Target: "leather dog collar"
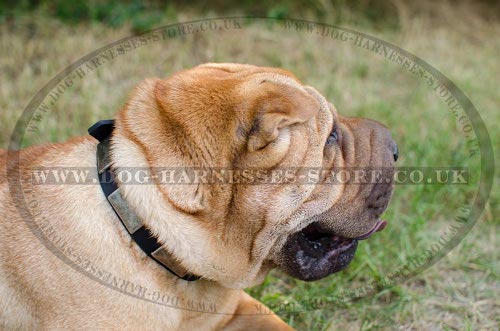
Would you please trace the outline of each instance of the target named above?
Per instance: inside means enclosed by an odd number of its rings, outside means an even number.
[[[122,196],[119,188],[114,180],[114,173],[111,167],[111,162],[109,152],[110,140],[114,127],[114,120],[100,120],[88,129],[89,134],[99,141],[96,154],[98,175],[101,188],[105,196],[119,219],[138,246],[150,257],[170,272],[182,279],[188,281],[195,281],[201,277],[189,273],[175,259],[161,244],[155,236],[143,225],[141,220],[130,207]]]

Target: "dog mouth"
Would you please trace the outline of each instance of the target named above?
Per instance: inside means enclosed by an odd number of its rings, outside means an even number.
[[[376,232],[383,230],[388,223],[383,220],[378,220],[371,230],[361,236],[354,238],[348,238],[340,236],[330,231],[323,229],[318,222],[313,222],[305,228],[289,237],[282,250],[283,254],[277,263],[283,270],[293,277],[306,281],[314,281],[325,277],[331,274],[345,269],[352,260],[354,256],[359,240],[364,240],[369,238]]]

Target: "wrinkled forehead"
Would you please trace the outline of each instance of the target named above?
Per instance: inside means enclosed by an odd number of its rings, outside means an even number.
[[[180,85],[198,86],[207,89],[212,89],[215,87],[218,92],[226,92],[234,90],[235,86],[245,85],[246,83],[255,84],[270,82],[292,86],[303,90],[303,83],[289,71],[279,68],[253,66],[253,65],[229,63],[208,63],[189,69],[178,72],[166,79],[176,82]]]
[[[319,124],[325,124],[337,119],[337,112],[334,106],[325,99],[325,97],[312,87],[304,85],[298,78],[289,71],[279,68],[254,66],[254,65],[231,63],[208,63],[177,73],[185,83],[190,82],[196,85],[202,82],[208,83],[212,88],[216,86],[228,88],[224,91],[234,91],[235,83],[238,85],[237,91],[239,96],[243,98],[248,97],[250,91],[254,90],[255,86],[265,82],[274,83],[278,85],[285,85],[305,91],[315,97],[319,102],[321,106]]]
[[[328,123],[339,120],[339,116],[337,112],[337,110],[334,105],[330,102],[320,93],[314,88],[310,86],[305,86],[306,91],[308,92],[318,100],[320,105],[321,105],[321,110],[323,110],[319,113],[322,114],[323,120]]]
[[[234,86],[242,83],[257,84],[266,82],[270,82],[292,86],[299,89],[303,89],[303,85],[301,81],[290,72],[281,68],[261,67],[243,64],[223,63],[207,63],[191,69],[180,72],[173,76],[179,76],[183,80],[195,81],[200,82],[200,81],[211,84],[218,84],[225,85],[227,82]]]

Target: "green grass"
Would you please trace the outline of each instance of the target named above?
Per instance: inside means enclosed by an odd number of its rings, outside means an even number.
[[[103,66],[79,81],[61,97],[40,124],[40,132],[26,136],[25,145],[62,141],[72,136],[84,135],[88,126],[100,119],[111,117],[121,106],[132,88],[145,77],[162,76],[208,61],[238,62],[285,67],[307,83],[314,86],[335,104],[340,113],[347,116],[361,116],[376,119],[388,126],[400,147],[400,166],[468,166],[473,175],[470,185],[398,185],[386,216],[390,225],[385,231],[360,244],[355,259],[348,269],[318,282],[306,283],[292,279],[278,271],[273,271],[263,284],[248,291],[270,307],[301,307],[309,299],[330,298],[344,290],[356,288],[384,276],[435,241],[463,204],[471,200],[476,189],[478,160],[469,158],[460,129],[443,102],[421,81],[391,62],[371,52],[343,43],[325,42],[307,34],[286,32],[273,25],[255,23],[242,29],[172,39],[144,47]],[[366,297],[324,309],[294,313],[286,309],[277,313],[300,330],[498,330],[499,288],[498,252],[497,247],[499,193],[495,191],[480,220],[459,246],[430,269],[405,282]],[[437,5],[436,9],[427,9],[416,16],[399,7],[398,28],[364,25],[362,31],[392,42],[426,60],[454,81],[475,104],[487,125],[495,147],[498,151],[499,135],[495,124],[500,123],[498,81],[500,66],[498,59],[500,23],[483,19],[475,13],[474,7]],[[93,50],[128,34],[130,26],[113,29],[99,23],[64,24],[52,18],[31,16],[6,21],[0,24],[0,143],[6,148],[14,125],[32,96],[52,77],[64,67]],[[181,21],[196,17],[176,13]],[[350,28],[358,28],[350,21]]]

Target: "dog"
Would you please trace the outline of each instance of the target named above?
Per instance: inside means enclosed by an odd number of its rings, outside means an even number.
[[[352,259],[358,242],[381,230],[387,223],[379,219],[391,199],[397,147],[387,128],[373,120],[343,117],[317,90],[302,83],[291,73],[283,69],[231,63],[209,63],[176,73],[165,79],[147,78],[137,86],[113,121],[102,122],[90,130],[92,135],[74,138],[64,143],[50,144],[0,154],[1,177],[0,182],[1,219],[0,248],[0,325],[2,329],[222,330],[294,330],[262,304],[245,293],[243,289],[261,283],[273,268],[278,268],[293,277],[307,281],[320,279],[345,268]],[[75,169],[87,169],[94,182],[83,185],[41,184],[36,181],[35,170]],[[353,169],[384,169],[381,181],[358,184],[335,178],[337,168],[346,176]],[[118,174],[141,169],[149,174],[150,183],[129,185]],[[182,178],[199,170],[233,176],[214,183],[206,176],[190,182]],[[292,171],[287,181],[276,175],[281,170]],[[111,180],[102,179],[111,173]]]

